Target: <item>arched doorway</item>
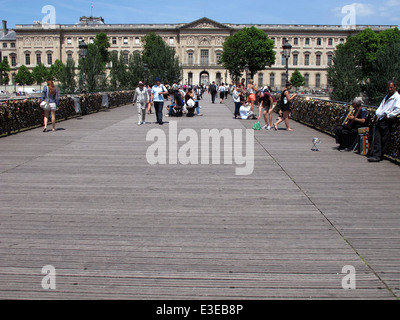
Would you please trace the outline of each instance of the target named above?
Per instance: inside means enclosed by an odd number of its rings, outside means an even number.
[[[200,84],[210,85],[209,84],[209,73],[206,71],[202,71],[200,74]]]

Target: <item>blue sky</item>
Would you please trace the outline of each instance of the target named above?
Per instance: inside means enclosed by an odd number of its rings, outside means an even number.
[[[80,16],[91,16],[91,6],[93,2],[93,16],[102,16],[106,23],[115,24],[141,23],[148,24],[165,23],[170,24],[191,22],[204,17],[223,23],[246,24],[314,24],[341,25],[346,14],[341,12],[344,6],[353,5],[356,10],[355,21],[357,25],[400,25],[400,0],[367,0],[362,2],[342,1],[295,1],[235,0],[215,2],[203,1],[154,1],[150,2],[142,1],[115,0],[111,1],[61,0],[50,1],[14,0],[0,0],[0,19],[8,21],[8,27],[13,28],[17,24],[32,24],[34,20],[41,21],[47,14],[42,12],[42,8],[47,5],[53,5],[56,11],[56,24],[73,24],[77,22]]]

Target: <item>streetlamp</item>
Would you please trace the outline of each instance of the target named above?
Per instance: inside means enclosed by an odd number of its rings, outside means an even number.
[[[79,42],[79,55],[82,59],[82,84],[83,88],[82,91],[85,96],[86,93],[86,83],[85,64],[85,60],[87,56],[88,50],[88,46],[83,40]],[[88,104],[87,97],[84,96],[84,109],[83,114],[88,114]]]
[[[79,42],[79,55],[82,59],[82,79],[83,89],[83,93],[86,93],[86,84],[85,65],[85,60],[87,56],[88,50],[88,46],[83,40]]]
[[[285,57],[286,61],[286,81],[289,81],[289,75],[288,62],[291,52],[292,46],[289,42],[285,42],[283,45],[283,56]]]

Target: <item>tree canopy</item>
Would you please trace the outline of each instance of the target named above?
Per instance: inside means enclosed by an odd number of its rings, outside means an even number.
[[[247,66],[252,78],[258,72],[275,63],[274,43],[265,32],[253,26],[249,28],[246,27],[227,38],[223,45],[223,52],[221,56],[221,62],[225,69],[229,70],[233,78],[238,79],[242,74]]]

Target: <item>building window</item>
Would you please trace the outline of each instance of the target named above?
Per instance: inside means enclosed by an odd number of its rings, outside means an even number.
[[[309,87],[309,74],[306,73],[304,76],[305,82],[305,87]]]
[[[340,41],[340,43],[344,43],[345,42],[344,38],[341,38]]]
[[[282,44],[284,44],[288,42],[287,38],[283,38],[282,40]]]
[[[71,38],[67,38],[67,44],[70,45],[72,44],[72,39]]]
[[[52,53],[48,53],[47,56],[47,63],[48,65],[52,65],[53,64],[52,57]]]
[[[190,52],[188,54],[188,63],[189,65],[193,65],[193,54],[194,53]]]
[[[7,43],[3,43],[3,48],[7,48]]]
[[[11,48],[15,48],[16,46],[16,44],[15,43],[11,43]]]
[[[141,38],[137,37],[135,39],[135,45],[140,45],[140,39]]]
[[[217,64],[221,64],[221,54],[222,53],[218,52],[216,54],[216,62]]]
[[[73,58],[72,53],[68,53],[67,56],[67,60],[72,60]]]
[[[128,38],[126,37],[124,37],[123,42],[124,45],[128,45]]]
[[[25,63],[26,65],[30,65],[30,54],[28,53],[26,54],[25,55]]]
[[[330,54],[326,57],[329,59],[327,59],[328,61],[328,65],[332,65],[333,60],[333,56],[334,55]]]
[[[316,87],[319,88],[321,87],[321,78],[320,74],[316,74]]]
[[[169,38],[169,43],[170,45],[174,45],[174,38],[172,37]]]
[[[305,54],[305,58],[304,65],[309,66],[310,64],[310,55],[309,54]]]
[[[322,39],[321,38],[317,38],[317,46],[321,46],[322,44]]]
[[[205,49],[202,49],[200,53],[201,53],[201,65],[208,65],[209,63],[209,50]]]
[[[112,45],[117,45],[117,39],[118,38],[114,37],[112,39]]]
[[[40,64],[41,62],[41,53],[36,53],[36,64]]]
[[[316,65],[319,66],[321,65],[321,56],[322,55],[318,54],[316,56]]]
[[[16,55],[11,55],[11,64],[13,67],[17,65],[16,60]]]
[[[258,76],[258,86],[261,87],[263,86],[263,73],[260,73]]]
[[[333,45],[333,40],[334,39],[330,38],[328,40],[328,45],[331,46]]]
[[[298,54],[293,54],[293,65],[297,66],[298,64]]]
[[[124,52],[123,58],[124,60],[124,64],[127,65],[128,65],[129,61],[129,53],[128,52]]]
[[[94,38],[90,38],[89,43],[92,44],[94,43]]]
[[[298,45],[298,38],[294,38],[294,45]]]
[[[271,87],[275,86],[275,75],[276,74],[272,73],[270,75],[270,85]]]
[[[309,46],[310,44],[310,38],[306,38],[305,41],[305,45]]]
[[[275,46],[275,38],[273,37],[271,39],[273,42]]]

